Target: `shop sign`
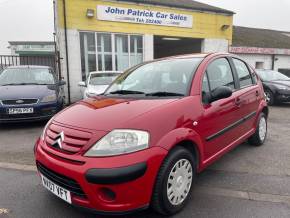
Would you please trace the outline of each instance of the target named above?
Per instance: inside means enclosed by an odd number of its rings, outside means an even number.
[[[228,50],[232,53],[243,54],[269,54],[286,55],[290,55],[290,49],[286,49],[268,48],[250,47],[230,47],[230,50]]]
[[[97,5],[97,19],[100,20],[119,22],[137,23],[146,24],[166,26],[170,26],[188,28],[192,28],[193,24],[193,19],[192,15],[173,13],[164,12],[160,11],[144,10],[132,8],[127,8],[121,7],[111,6]]]

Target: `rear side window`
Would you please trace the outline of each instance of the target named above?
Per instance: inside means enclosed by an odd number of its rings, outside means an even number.
[[[235,65],[237,72],[241,88],[249,86],[253,84],[253,82],[248,68],[245,63],[237,59],[233,59],[233,61]]]
[[[222,58],[215,60],[211,63],[209,65],[207,69],[207,72],[210,86],[211,90],[212,91],[217,88],[221,86],[225,86],[235,89],[234,82],[233,74],[229,63],[227,59],[225,58]]]

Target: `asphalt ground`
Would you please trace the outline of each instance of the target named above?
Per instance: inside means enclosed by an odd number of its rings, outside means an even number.
[[[195,182],[192,198],[185,209],[173,217],[207,217],[234,218],[244,217],[273,218],[290,218],[290,104],[284,104],[270,108],[268,136],[266,143],[261,147],[253,147],[245,143],[237,147],[198,176]],[[33,156],[33,145],[40,134],[45,123],[29,123],[25,124],[18,124],[0,125],[0,217],[25,217],[29,218],[56,217],[102,217],[76,208],[71,206],[49,193],[41,186],[39,178],[35,170]],[[125,216],[131,218],[162,217],[149,210]]]

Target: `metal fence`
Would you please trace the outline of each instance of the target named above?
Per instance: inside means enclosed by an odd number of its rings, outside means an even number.
[[[25,56],[7,55],[0,55],[0,71],[4,69],[9,66],[31,65],[47,66],[51,67],[56,71],[54,72],[58,73],[58,67],[57,60],[56,56],[53,55],[49,56]]]

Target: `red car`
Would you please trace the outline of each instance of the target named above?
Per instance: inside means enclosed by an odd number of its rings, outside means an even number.
[[[189,200],[194,177],[212,163],[236,146],[246,141],[256,146],[262,145],[266,139],[268,110],[262,84],[253,69],[239,57],[228,54],[194,54],[167,58],[141,64],[127,71],[116,79],[103,95],[78,102],[53,117],[46,126],[35,146],[36,164],[44,186],[59,197],[71,204],[91,209],[100,213],[126,213],[146,208],[150,206],[158,212],[167,215],[176,213],[182,209]]]

